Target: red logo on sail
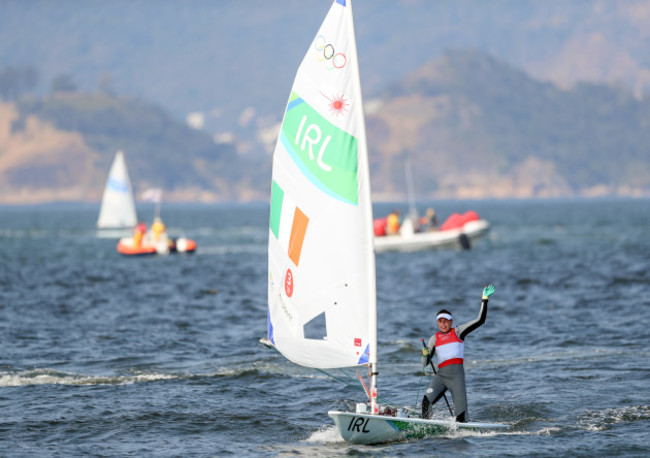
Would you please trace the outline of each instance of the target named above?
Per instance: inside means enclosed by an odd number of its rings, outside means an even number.
[[[290,269],[287,269],[287,271],[285,277],[285,292],[287,296],[287,297],[291,297],[293,293],[293,285],[294,287],[293,279],[293,275]]]
[[[345,113],[349,111],[348,108],[350,104],[346,98],[342,95],[334,95],[330,97],[321,92],[320,93],[329,101],[328,105],[330,113],[337,116]]]
[[[362,339],[358,338],[355,338],[354,341],[354,345],[357,347],[361,347],[362,345]]]

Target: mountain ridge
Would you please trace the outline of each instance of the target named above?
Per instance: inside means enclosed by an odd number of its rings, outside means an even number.
[[[572,89],[562,89],[550,83],[532,79],[523,72],[489,56],[471,50],[447,52],[444,57],[428,63],[391,87],[393,92],[384,102],[382,112],[371,116],[370,125],[396,125],[387,113],[399,111],[407,99],[416,103],[403,116],[419,118],[410,122],[402,120],[402,124],[410,125],[413,132],[411,139],[401,130],[395,128],[386,140],[390,146],[382,150],[382,143],[372,144],[384,155],[408,155],[415,164],[415,180],[424,194],[429,196],[504,197],[551,197],[606,194],[637,195],[647,193],[650,157],[646,146],[650,140],[646,127],[650,122],[650,104],[648,99],[638,99],[627,91],[608,86],[583,83]],[[435,170],[425,174],[426,151],[443,151]],[[431,113],[422,119],[421,113],[427,110]],[[435,183],[437,188],[430,187],[426,183]],[[612,161],[615,154],[622,160]],[[400,182],[396,175],[392,181]]]
[[[288,0],[278,3],[264,0],[232,1],[195,0],[187,3],[170,0],[113,1],[33,0],[27,2],[8,0],[0,17],[0,53],[3,65],[36,65],[40,75],[39,92],[45,94],[49,82],[61,75],[69,75],[83,91],[93,91],[106,84],[119,93],[160,103],[177,120],[184,120],[188,113],[199,112],[204,116],[206,128],[211,134],[245,130],[253,122],[279,122],[295,68],[331,2],[327,1]],[[399,79],[450,49],[475,49],[521,69],[537,79],[552,81],[562,87],[570,87],[580,81],[624,85],[638,98],[650,89],[650,62],[646,56],[650,45],[650,4],[649,0],[557,2],[533,0],[460,0],[452,2],[433,2],[425,0],[397,0],[388,2],[354,1],[354,8],[361,72],[364,82],[364,99],[373,98],[391,82]],[[245,116],[245,126],[239,118],[249,109],[255,110],[253,117]]]
[[[611,86],[583,83],[568,90],[530,77],[524,71],[475,50],[453,50],[425,64],[384,89],[378,97],[365,101],[373,197],[382,200],[398,200],[406,198],[405,168],[410,161],[418,198],[511,198],[619,195],[634,196],[650,194],[650,154],[646,147],[650,140],[650,100],[633,96],[629,91]],[[27,94],[15,103],[0,103],[0,203],[18,203],[63,200],[98,200],[115,150],[124,149],[132,181],[137,188],[163,187],[166,201],[268,201],[272,149],[279,126],[263,128],[268,143],[256,143],[253,137],[216,143],[208,133],[182,124],[158,106],[133,97],[98,92],[66,91],[42,97]]]

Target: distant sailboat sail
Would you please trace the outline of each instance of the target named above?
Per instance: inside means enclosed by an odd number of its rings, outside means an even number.
[[[132,189],[127,170],[123,152],[118,151],[112,164],[104,191],[99,217],[97,223],[97,227],[101,229],[110,228],[127,228],[134,227],[137,223],[137,219]]]
[[[371,201],[364,119],[352,12],[346,0],[337,0],[333,4],[307,52],[297,72],[274,153],[269,237],[268,280],[268,340],[288,359],[301,365],[318,368],[348,367],[376,363],[376,293]]]

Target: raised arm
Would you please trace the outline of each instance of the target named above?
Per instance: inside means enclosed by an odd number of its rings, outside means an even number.
[[[495,290],[494,286],[489,285],[484,288],[482,298],[481,307],[477,318],[469,322],[464,324],[457,327],[457,334],[460,339],[463,340],[465,339],[466,335],[473,331],[485,323],[487,314],[487,308],[488,300],[489,296],[493,294]]]

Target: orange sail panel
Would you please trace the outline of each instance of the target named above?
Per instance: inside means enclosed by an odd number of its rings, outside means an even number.
[[[296,206],[291,232],[288,250],[289,256],[296,266],[298,266],[303,243],[309,220],[307,216]]]

